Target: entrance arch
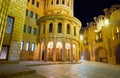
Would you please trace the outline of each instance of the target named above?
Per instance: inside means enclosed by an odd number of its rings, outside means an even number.
[[[116,60],[116,64],[120,64],[120,45],[118,45],[115,52]]]
[[[71,46],[70,43],[66,43],[65,46],[65,61],[70,61],[71,50]]]
[[[63,46],[61,42],[57,42],[56,47],[56,61],[62,61],[62,50]]]
[[[44,60],[45,58],[45,44],[46,43],[42,42],[41,47],[41,60]]]
[[[48,45],[47,52],[47,60],[49,61],[53,61],[53,42],[48,42],[48,43],[47,47]]]
[[[84,51],[84,60],[89,61],[90,61],[90,54],[88,50],[86,48]]]
[[[95,57],[96,61],[101,62],[107,63],[107,52],[104,48],[100,47],[96,49],[95,53]]]

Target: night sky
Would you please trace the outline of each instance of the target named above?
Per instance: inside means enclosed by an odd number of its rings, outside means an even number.
[[[74,16],[79,19],[82,23],[82,26],[86,26],[86,23],[89,22],[94,21],[93,18],[98,16],[99,15],[104,14],[103,9],[105,8],[109,8],[112,6],[110,5],[116,4],[120,4],[120,0],[74,0]]]

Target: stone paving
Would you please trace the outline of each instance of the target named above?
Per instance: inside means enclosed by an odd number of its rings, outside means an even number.
[[[84,62],[80,64],[66,64],[48,65],[36,66],[32,66],[29,68],[35,69],[37,73],[37,74],[45,76],[48,78],[120,78],[120,65],[112,65],[103,63],[89,62]]]

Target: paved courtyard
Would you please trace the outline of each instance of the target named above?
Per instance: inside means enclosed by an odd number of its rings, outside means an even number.
[[[47,77],[48,78],[120,78],[120,65],[113,65],[101,63],[91,62],[84,62],[80,64],[64,64],[50,65],[34,66],[32,66],[29,68],[36,69],[38,75],[42,75]]]
[[[37,65],[27,66],[29,67],[36,70],[36,73],[34,74],[25,75],[14,77],[15,78],[120,78],[120,65],[112,65],[103,63],[91,62],[84,62],[80,64],[61,64],[45,65],[41,65],[35,66]]]

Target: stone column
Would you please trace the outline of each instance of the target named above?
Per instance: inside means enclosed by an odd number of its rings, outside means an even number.
[[[62,38],[62,43],[63,47],[62,52],[62,62],[65,62],[65,41],[64,40],[66,39]]]
[[[46,37],[45,44],[45,48],[44,57],[44,61],[47,61],[47,46],[48,42]]]
[[[53,51],[52,49],[53,53],[53,62],[56,62],[56,40],[54,36],[53,38]]]
[[[70,61],[73,62],[73,44],[71,39],[71,52],[70,57]]]

